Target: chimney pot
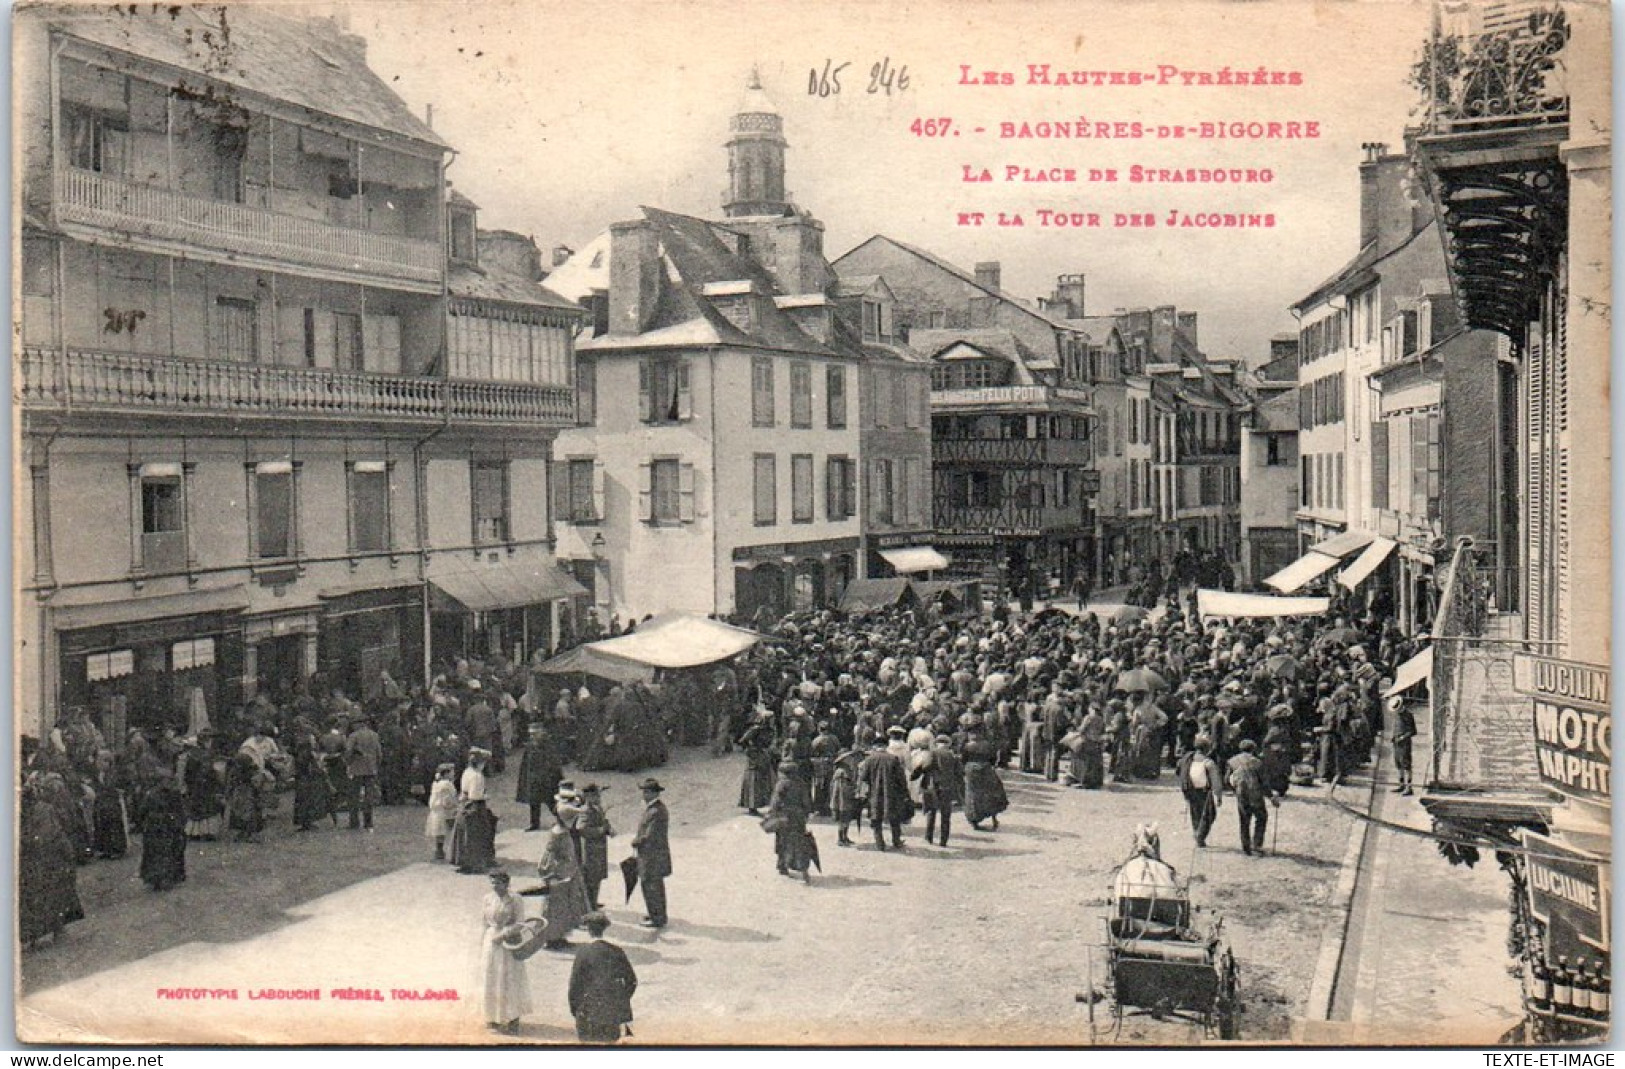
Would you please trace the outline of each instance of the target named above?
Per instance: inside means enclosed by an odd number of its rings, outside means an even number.
[[[984,288],[996,291],[1001,290],[1001,265],[999,261],[984,261],[975,263],[974,273],[977,283]]]

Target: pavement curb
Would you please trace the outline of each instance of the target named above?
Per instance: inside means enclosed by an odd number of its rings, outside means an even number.
[[[1331,902],[1333,917],[1324,931],[1303,1019],[1293,1027],[1294,1041],[1304,1042],[1304,1032],[1311,1023],[1331,1020],[1337,976],[1342,964],[1360,870],[1372,829],[1368,823],[1358,820],[1350,833],[1350,841],[1343,860],[1338,881]],[[1388,757],[1388,747],[1382,746],[1373,762],[1363,810],[1368,817],[1373,810],[1381,771]]]

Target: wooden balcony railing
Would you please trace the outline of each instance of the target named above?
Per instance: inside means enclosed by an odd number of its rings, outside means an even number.
[[[992,467],[1083,467],[1091,464],[1092,452],[1090,442],[1064,439],[938,439],[933,442],[933,463],[938,464],[968,464]]]
[[[69,349],[64,356],[52,348],[24,347],[17,365],[16,400],[26,408],[73,408],[199,415],[221,413],[238,416],[393,419],[420,421],[568,425],[574,422],[574,392],[567,386],[514,383],[492,383],[190,359]]]
[[[241,204],[213,200],[65,166],[56,172],[55,195],[58,215],[63,221],[113,229],[151,238],[333,270],[434,284],[444,276],[444,259],[439,241],[378,233],[285,214]]]

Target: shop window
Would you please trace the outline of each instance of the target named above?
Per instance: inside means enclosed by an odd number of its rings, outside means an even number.
[[[85,661],[87,682],[100,682],[132,675],[135,670],[134,650],[124,649],[88,654]]]
[[[171,667],[173,671],[181,671],[212,666],[215,662],[216,653],[214,637],[185,640],[174,644],[171,648]]]
[[[507,461],[471,461],[471,500],[474,540],[477,545],[504,543],[510,540],[509,505],[509,466]]]
[[[389,473],[387,463],[382,461],[359,461],[351,464],[349,474],[350,550],[355,553],[382,552],[391,548]]]

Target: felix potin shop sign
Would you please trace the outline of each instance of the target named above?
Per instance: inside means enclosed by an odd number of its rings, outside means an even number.
[[[1610,671],[1604,667],[1521,654],[1514,657],[1514,688],[1532,698],[1532,716],[1540,778],[1547,786],[1567,796],[1607,804],[1610,799],[1611,748]]]

